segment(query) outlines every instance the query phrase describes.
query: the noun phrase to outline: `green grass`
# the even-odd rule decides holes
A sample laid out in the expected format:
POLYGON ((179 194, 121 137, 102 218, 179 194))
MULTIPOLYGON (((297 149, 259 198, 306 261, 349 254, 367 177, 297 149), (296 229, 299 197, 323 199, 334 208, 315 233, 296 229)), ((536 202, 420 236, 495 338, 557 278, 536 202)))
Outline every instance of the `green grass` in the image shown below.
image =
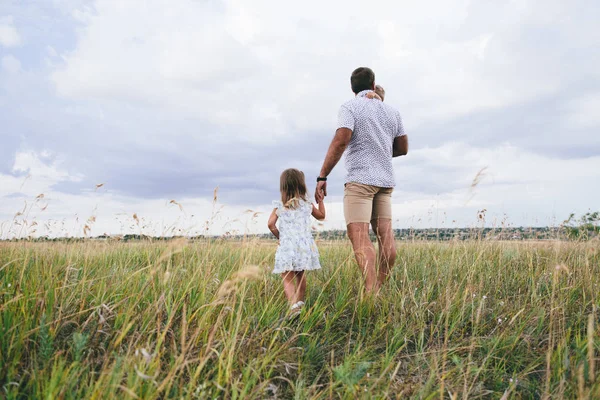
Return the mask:
POLYGON ((478 241, 445 243, 399 243, 399 256, 391 280, 377 299, 362 298, 361 278, 346 242, 320 245, 323 270, 308 273, 307 307, 297 321, 284 320, 286 305, 279 277, 270 274, 275 247, 265 242, 250 241, 243 243, 104 243, 62 244, 0 243, 0 396, 8 399, 25 398, 258 398, 328 399, 333 398, 592 398, 600 396, 599 362, 600 250, 598 243, 511 243, 478 241))

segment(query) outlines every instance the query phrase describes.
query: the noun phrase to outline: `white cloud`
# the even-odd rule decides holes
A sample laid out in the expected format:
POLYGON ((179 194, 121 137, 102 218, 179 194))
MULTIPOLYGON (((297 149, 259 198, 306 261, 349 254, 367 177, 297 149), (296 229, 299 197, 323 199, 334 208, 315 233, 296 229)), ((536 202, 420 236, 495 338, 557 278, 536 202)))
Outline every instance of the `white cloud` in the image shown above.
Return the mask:
POLYGON ((13 16, 0 16, 0 45, 7 47, 14 47, 19 46, 22 42, 21 38, 14 25, 13 16))
POLYGON ((177 203, 170 203, 171 199, 147 200, 117 194, 110 190, 110 182, 98 188, 93 187, 75 194, 62 193, 54 189, 55 185, 62 182, 80 182, 83 176, 69 172, 63 168, 59 158, 48 152, 36 152, 26 151, 16 153, 12 174, 0 174, 0 196, 2 207, 0 211, 0 238, 35 236, 83 236, 85 224, 91 228, 86 233, 94 237, 105 233, 114 234, 181 235, 216 234, 258 232, 257 217, 244 206, 226 207, 211 200, 188 198, 177 199, 177 203), (133 213, 139 218, 137 222, 133 217, 133 213))
POLYGON ((576 99, 567 104, 568 122, 574 126, 580 128, 588 128, 600 126, 600 93, 592 93, 576 99))
POLYGON ((406 203, 407 207, 401 215, 425 215, 426 207, 436 201, 436 209, 445 211, 450 218, 459 220, 463 224, 471 222, 463 216, 474 216, 477 209, 486 208, 498 216, 507 213, 508 217, 520 224, 531 224, 537 219, 541 225, 551 224, 550 217, 566 218, 570 212, 585 212, 593 203, 593 199, 600 197, 600 187, 591 183, 600 180, 600 156, 577 159, 563 159, 537 154, 507 144, 491 148, 480 148, 457 142, 434 148, 428 148, 412 151, 406 159, 396 164, 398 186, 394 198, 396 202, 406 203), (414 183, 422 183, 422 187, 429 189, 438 188, 437 194, 421 190, 414 183), (472 186, 475 176, 483 169, 478 185, 472 186))
MULTIPOLYGON (((351 96, 347 78, 354 67, 365 64, 374 67, 380 83, 387 87, 390 101, 403 104, 409 127, 428 120, 454 117, 482 109, 505 107, 555 93, 572 72, 559 69, 551 54, 542 49, 539 57, 532 49, 537 45, 520 37, 530 22, 551 28, 557 27, 557 17, 569 10, 569 5, 555 1, 539 9, 531 1, 485 7, 466 1, 437 4, 388 2, 374 7, 358 1, 345 2, 344 7, 315 0, 295 5, 258 0, 250 6, 236 0, 225 1, 224 6, 188 0, 169 4, 156 0, 141 8, 136 2, 123 2, 116 8, 112 2, 97 1, 94 10, 85 12, 84 26, 75 50, 65 55, 66 64, 53 75, 60 95, 73 98, 120 98, 128 101, 166 106, 171 113, 182 113, 220 124, 246 126, 244 136, 264 141, 268 133, 292 134, 296 131, 320 129, 334 124, 337 105, 351 96), (372 20, 363 20, 360 15, 373 15, 372 20), (261 126, 259 133, 252 126, 261 126)), ((558 26, 571 29, 573 23, 559 19, 558 26)), ((581 46, 593 42, 594 37, 581 37, 581 46)))
POLYGON ((58 183, 67 181, 78 182, 84 178, 81 174, 71 173, 64 169, 60 158, 47 151, 38 152, 30 151, 20 151, 15 154, 14 163, 11 169, 12 174, 0 174, 0 197, 16 193, 20 193, 30 197, 51 190, 52 186, 58 183))
POLYGON ((2 57, 1 62, 2 68, 6 71, 12 74, 19 72, 21 69, 21 64, 19 60, 15 57, 12 55, 7 55, 2 57))
POLYGON ((87 14, 85 20, 89 21, 76 49, 73 53, 65 55, 65 68, 57 71, 54 76, 59 95, 76 98, 100 98, 123 99, 131 103, 165 107, 173 112, 191 115, 211 121, 238 124, 265 119, 277 123, 273 113, 256 113, 255 109, 269 108, 271 101, 257 100, 252 107, 240 103, 240 95, 248 95, 253 88, 250 83, 258 64, 254 55, 227 33, 223 16, 208 3, 187 1, 178 3, 155 3, 155 7, 139 7, 135 2, 123 2, 116 8, 112 2, 97 2, 95 11, 87 14))

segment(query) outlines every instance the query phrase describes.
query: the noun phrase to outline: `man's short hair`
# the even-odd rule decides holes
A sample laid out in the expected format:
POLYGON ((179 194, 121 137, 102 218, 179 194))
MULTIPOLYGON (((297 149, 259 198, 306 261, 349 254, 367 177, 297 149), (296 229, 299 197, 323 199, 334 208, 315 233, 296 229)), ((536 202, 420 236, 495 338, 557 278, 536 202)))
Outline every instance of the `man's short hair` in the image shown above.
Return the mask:
POLYGON ((382 101, 384 100, 385 96, 385 91, 383 87, 379 85, 376 85, 375 88, 374 92, 380 97, 382 101))
POLYGON ((375 79, 375 75, 373 71, 369 68, 365 67, 359 67, 352 72, 351 79, 351 86, 353 93, 357 94, 365 90, 372 90, 374 85, 375 79))

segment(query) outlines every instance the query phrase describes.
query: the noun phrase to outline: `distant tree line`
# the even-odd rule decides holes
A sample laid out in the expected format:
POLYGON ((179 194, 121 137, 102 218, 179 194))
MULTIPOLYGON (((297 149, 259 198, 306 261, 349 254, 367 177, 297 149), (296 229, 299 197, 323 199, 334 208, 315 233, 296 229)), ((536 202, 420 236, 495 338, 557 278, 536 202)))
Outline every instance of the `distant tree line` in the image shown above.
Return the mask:
MULTIPOLYGON (((558 227, 503 227, 497 228, 489 227, 467 228, 395 229, 394 234, 396 239, 402 241, 420 240, 425 241, 483 240, 588 240, 600 238, 600 211, 586 213, 578 218, 573 214, 558 227)), ((43 236, 33 238, 11 239, 7 241, 60 242, 107 241, 120 241, 124 242, 137 241, 168 241, 184 237, 182 236, 152 236, 136 234, 128 234, 124 235, 102 235, 90 238, 77 237, 61 238, 51 238, 43 236)), ((254 235, 228 234, 221 236, 211 236, 199 235, 185 238, 193 241, 204 240, 218 241, 231 240, 238 241, 250 238, 269 240, 276 240, 271 233, 254 235)), ((314 237, 321 240, 344 240, 348 238, 345 230, 328 230, 330 231, 313 232, 314 237)), ((375 235, 371 233, 371 240, 376 241, 375 235)))

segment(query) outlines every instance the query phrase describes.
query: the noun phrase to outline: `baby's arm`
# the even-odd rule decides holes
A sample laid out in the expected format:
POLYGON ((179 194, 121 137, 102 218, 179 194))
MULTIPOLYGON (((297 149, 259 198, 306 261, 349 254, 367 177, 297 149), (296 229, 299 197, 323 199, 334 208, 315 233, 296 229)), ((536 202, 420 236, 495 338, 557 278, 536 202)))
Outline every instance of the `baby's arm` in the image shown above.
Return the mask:
POLYGON ((273 233, 276 238, 279 239, 279 231, 277 227, 276 228, 276 223, 278 219, 277 212, 276 214, 276 209, 274 209, 271 214, 268 221, 268 226, 269 230, 273 233))
POLYGON ((381 101, 382 100, 380 96, 376 93, 374 91, 366 94, 366 97, 370 99, 377 99, 381 101))
POLYGON ((326 215, 325 207, 323 201, 318 202, 318 208, 313 205, 312 208, 312 216, 318 220, 321 221, 325 219, 326 215))

